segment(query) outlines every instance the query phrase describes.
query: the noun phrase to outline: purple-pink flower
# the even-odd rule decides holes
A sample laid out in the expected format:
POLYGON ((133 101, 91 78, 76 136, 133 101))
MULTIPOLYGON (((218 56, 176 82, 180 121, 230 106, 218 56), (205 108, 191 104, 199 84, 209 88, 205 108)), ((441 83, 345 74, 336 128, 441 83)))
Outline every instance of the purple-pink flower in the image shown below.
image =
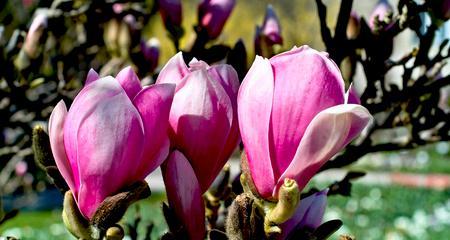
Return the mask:
POLYGON ((182 17, 182 7, 181 0, 158 0, 158 2, 160 14, 164 23, 166 27, 170 25, 176 26, 180 26, 181 25, 182 17))
POLYGON ((184 62, 182 54, 178 53, 167 63, 158 76, 157 83, 176 83, 175 95, 169 119, 170 127, 169 133, 171 140, 172 147, 182 152, 190 162, 197 176, 203 193, 207 190, 226 162, 238 144, 239 138, 239 133, 237 117, 237 95, 239 83, 236 71, 229 65, 224 64, 209 66, 204 62, 195 60, 191 61, 188 68, 184 62))
POLYGON ((109 77, 100 78, 94 70, 89 71, 84 87, 76 97, 68 112, 63 101, 59 102, 54 109, 49 120, 49 133, 52 152, 59 170, 71 190, 78 205, 80 211, 86 218, 90 219, 104 199, 136 181, 142 180, 165 160, 169 152, 170 143, 167 132, 169 114, 174 94, 175 86, 171 84, 160 84, 142 88, 139 79, 129 66, 118 73, 117 78, 109 77))
POLYGON ((289 235, 296 230, 304 228, 314 230, 321 225, 322 221, 325 211, 327 203, 327 197, 328 189, 315 193, 301 200, 297 209, 292 217, 287 221, 281 225, 282 231, 282 235, 277 239, 289 239, 289 235))
POLYGON ((267 6, 265 18, 262 27, 256 26, 256 33, 254 42, 255 44, 255 54, 263 56, 269 56, 273 55, 273 45, 278 44, 283 44, 283 39, 281 35, 281 26, 278 18, 271 4, 267 6))
POLYGON ((365 128, 372 118, 367 109, 360 105, 347 103, 343 80, 339 69, 326 53, 319 52, 306 46, 302 46, 280 54, 268 59, 257 57, 241 85, 238 96, 238 112, 241 135, 247 157, 248 170, 258 193, 261 197, 269 199, 277 199, 278 189, 283 183, 285 178, 295 179, 301 191, 304 187, 321 166, 343 148, 365 128))
POLYGON ((176 83, 176 91, 169 119, 171 144, 173 151, 167 161, 163 166, 163 175, 169 202, 178 217, 186 228, 191 239, 203 239, 205 215, 203 201, 201 196, 209 187, 219 173, 239 142, 239 133, 237 115, 237 95, 239 83, 236 71, 229 65, 224 64, 211 66, 202 61, 192 60, 188 67, 184 62, 182 54, 178 53, 167 63, 158 76, 157 83, 176 83))
POLYGON ((206 30, 210 39, 216 39, 220 34, 236 3, 236 0, 203 0, 198 7, 198 12, 199 26, 206 30))

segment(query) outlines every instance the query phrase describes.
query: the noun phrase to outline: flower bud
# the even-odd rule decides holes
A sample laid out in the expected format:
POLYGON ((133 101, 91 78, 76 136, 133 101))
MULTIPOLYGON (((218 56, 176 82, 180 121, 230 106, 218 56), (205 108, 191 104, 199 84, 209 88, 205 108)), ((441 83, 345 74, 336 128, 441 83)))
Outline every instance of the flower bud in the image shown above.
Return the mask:
POLYGON ((40 13, 35 16, 35 17, 30 27, 24 42, 23 48, 28 57, 32 58, 36 58, 40 52, 38 51, 40 44, 41 41, 47 27, 48 23, 48 19, 46 14, 44 13, 40 13))
POLYGON ((181 0, 158 0, 159 11, 165 26, 168 28, 171 26, 179 26, 181 25, 182 15, 182 9, 181 0))
POLYGON ((152 38, 145 42, 141 42, 141 51, 143 54, 144 58, 146 61, 149 68, 148 72, 153 72, 156 68, 158 66, 158 62, 160 53, 160 43, 158 39, 156 38, 152 38))
POLYGON ((236 3, 236 0, 203 0, 198 7, 198 16, 199 26, 203 29, 205 29, 210 39, 214 39, 218 37, 222 31, 223 28, 234 7, 236 3))
POLYGON ((360 32, 361 25, 360 21, 360 16, 354 11, 352 11, 349 18, 349 22, 348 23, 346 32, 348 40, 349 39, 356 39, 358 36, 360 32))
POLYGON ((262 27, 257 26, 256 30, 255 41, 255 54, 266 57, 271 57, 273 54, 273 45, 278 44, 283 44, 283 39, 281 35, 281 27, 277 16, 271 4, 267 5, 266 15, 262 27))

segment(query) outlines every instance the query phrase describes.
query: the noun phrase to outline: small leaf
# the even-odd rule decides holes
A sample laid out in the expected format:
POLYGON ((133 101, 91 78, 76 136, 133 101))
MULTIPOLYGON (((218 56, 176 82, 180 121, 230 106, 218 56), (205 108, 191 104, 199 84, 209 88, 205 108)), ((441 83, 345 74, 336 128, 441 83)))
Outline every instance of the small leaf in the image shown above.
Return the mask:
POLYGON ((328 238, 329 237, 339 229, 343 224, 341 220, 336 220, 331 220, 322 224, 314 231, 314 235, 316 236, 317 240, 323 240, 328 238))

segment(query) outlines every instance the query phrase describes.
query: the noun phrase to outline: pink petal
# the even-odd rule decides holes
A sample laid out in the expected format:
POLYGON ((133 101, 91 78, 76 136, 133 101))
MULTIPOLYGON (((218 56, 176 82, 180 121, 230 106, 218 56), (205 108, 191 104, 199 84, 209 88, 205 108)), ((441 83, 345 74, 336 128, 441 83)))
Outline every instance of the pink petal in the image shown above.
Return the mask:
POLYGON ((211 163, 217 163, 219 155, 227 139, 232 124, 233 112, 231 101, 224 89, 219 83, 211 79, 205 70, 197 70, 186 76, 184 86, 178 90, 174 98, 172 108, 169 119, 173 136, 173 140, 172 144, 179 150, 183 152, 190 161, 198 177, 202 190, 205 192, 218 173, 211 171, 211 163))
POLYGON ((239 126, 241 131, 241 135, 248 161, 249 169, 251 173, 252 179, 259 193, 263 197, 271 197, 275 183, 269 149, 269 138, 268 140, 270 116, 271 112, 274 86, 272 68, 268 59, 257 56, 252 66, 243 81, 238 94, 238 106, 239 126))
POLYGON ((129 98, 129 99, 133 99, 142 89, 140 81, 138 77, 134 71, 131 67, 127 67, 123 69, 117 74, 116 79, 120 84, 125 91, 129 98))
POLYGON ((332 60, 322 53, 308 47, 304 47, 292 50, 293 54, 285 54, 281 56, 276 56, 270 59, 273 68, 275 79, 274 96, 269 137, 270 136, 271 157, 275 174, 275 178, 279 178, 289 165, 294 157, 298 146, 307 128, 311 121, 317 114, 323 110, 336 105, 344 103, 344 83, 339 69, 332 60))
POLYGON ((50 143, 53 155, 57 166, 61 174, 72 191, 75 196, 78 191, 79 183, 75 182, 73 174, 71 165, 67 157, 66 152, 64 146, 64 133, 63 129, 67 114, 67 110, 64 101, 61 100, 55 107, 53 110, 49 120, 49 127, 48 125, 49 133, 50 143))
POLYGON ((160 72, 157 79, 156 83, 158 84, 163 83, 170 83, 177 84, 176 91, 182 87, 182 80, 186 75, 190 73, 190 72, 184 61, 181 51, 174 56, 170 59, 160 72))
POLYGON ((290 233, 294 230, 299 229, 305 227, 312 229, 316 229, 321 224, 324 213, 326 208, 327 198, 328 189, 318 192, 313 194, 301 200, 299 205, 294 215, 291 219, 286 222, 282 224, 282 235, 277 239, 287 239, 290 233))
POLYGON ((224 167, 223 166, 230 156, 236 147, 239 141, 239 131, 237 111, 237 98, 239 87, 239 81, 238 76, 234 68, 229 65, 223 64, 219 65, 215 65, 208 69, 208 73, 212 78, 220 83, 227 93, 231 101, 233 109, 233 117, 231 129, 227 138, 226 144, 223 148, 220 159, 216 165, 214 172, 217 172, 224 167))
POLYGON ((346 93, 345 98, 346 98, 345 103, 353 104, 357 104, 361 105, 361 101, 358 94, 353 86, 353 84, 350 84, 349 88, 346 93))
POLYGON ((175 85, 171 84, 156 84, 144 89, 137 95, 133 101, 133 103, 139 112, 141 116, 144 126, 145 141, 144 146, 143 161, 137 165, 137 173, 132 177, 138 180, 146 177, 151 172, 157 168, 166 158, 168 156, 170 143, 168 136, 168 119, 174 95, 175 85))
POLYGON ((295 155, 294 159, 278 181, 277 188, 274 192, 275 197, 277 193, 277 189, 282 185, 284 178, 292 178, 296 180, 301 191, 312 177, 319 169, 322 165, 342 149, 364 129, 368 125, 372 118, 367 109, 360 105, 348 104, 343 104, 326 109, 319 113, 312 121, 308 127, 295 155))
POLYGON ((204 239, 205 229, 205 213, 202 195, 202 191, 193 169, 184 155, 180 151, 175 151, 170 154, 168 159, 162 166, 164 182, 166 187, 167 197, 169 204, 174 210, 179 220, 181 220, 187 231, 190 239, 204 239))
POLYGON ((99 75, 98 74, 95 70, 91 68, 88 73, 85 83, 85 85, 86 85, 93 82, 98 79, 99 79, 99 75))
POLYGON ((118 82, 111 77, 107 77, 98 80, 90 84, 81 91, 79 100, 71 107, 68 117, 72 116, 78 124, 77 133, 77 143, 83 143, 70 147, 77 150, 77 161, 79 168, 80 181, 81 183, 78 196, 78 206, 85 217, 90 218, 100 203, 108 196, 113 194, 130 183, 129 178, 130 172, 134 170, 136 164, 140 164, 142 157, 143 148, 144 128, 140 115, 118 82))

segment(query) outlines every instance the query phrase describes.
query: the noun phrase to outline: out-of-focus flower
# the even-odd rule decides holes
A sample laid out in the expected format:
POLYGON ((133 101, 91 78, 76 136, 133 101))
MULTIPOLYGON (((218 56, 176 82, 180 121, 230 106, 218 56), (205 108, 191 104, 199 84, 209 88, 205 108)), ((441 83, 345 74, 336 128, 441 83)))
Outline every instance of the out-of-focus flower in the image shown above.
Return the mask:
POLYGON ((238 144, 239 138, 237 115, 237 94, 239 83, 236 71, 229 65, 225 64, 209 66, 203 61, 192 60, 188 67, 184 62, 182 54, 178 53, 169 60, 158 76, 157 83, 176 83, 176 91, 169 119, 170 125, 170 135, 172 147, 182 152, 192 165, 200 184, 202 192, 206 191, 220 171, 238 144))
POLYGON ((205 209, 202 196, 202 191, 201 189, 195 173, 191 165, 184 155, 176 150, 171 153, 166 161, 162 166, 164 179, 169 205, 173 208, 177 218, 181 220, 185 227, 189 236, 189 239, 204 239, 205 227, 205 209))
POLYGON ((44 13, 38 13, 33 20, 28 32, 26 38, 24 42, 23 48, 25 52, 29 57, 34 58, 39 54, 39 51, 38 51, 40 44, 41 39, 48 24, 48 18, 46 14, 44 13))
POLYGON ((273 45, 278 44, 283 44, 283 39, 281 35, 281 26, 279 22, 278 18, 272 6, 270 3, 267 7, 265 18, 262 27, 257 26, 256 30, 255 41, 255 53, 261 56, 270 57, 273 53, 273 45))
POLYGON ((158 66, 158 62, 160 53, 160 43, 158 39, 156 38, 150 38, 147 42, 143 41, 141 43, 141 50, 143 54, 144 58, 148 64, 149 68, 149 72, 153 72, 156 67, 158 66))
POLYGON ((383 29, 385 29, 389 28, 392 24, 392 19, 393 9, 392 7, 387 0, 379 0, 377 4, 373 10, 370 17, 369 26, 372 30, 373 31, 378 31, 377 26, 378 28, 380 23, 381 24, 383 29), (379 23, 378 25, 377 22, 379 23))
POLYGON ((294 179, 301 190, 324 163, 342 149, 366 127, 372 118, 367 109, 360 105, 354 104, 347 104, 344 83, 339 69, 326 53, 321 53, 307 46, 303 46, 277 55, 269 59, 257 57, 241 85, 238 96, 238 112, 241 134, 247 158, 248 170, 258 194, 262 197, 268 199, 277 199, 279 187, 283 184, 285 178, 294 179))
POLYGON ((289 234, 294 231, 300 229, 305 228, 313 230, 320 226, 324 215, 327 203, 327 197, 328 189, 315 193, 301 200, 299 205, 296 211, 291 219, 286 222, 282 224, 282 234, 279 239, 289 239, 289 234))
POLYGON ((174 84, 160 84, 142 88, 139 80, 131 68, 127 67, 121 71, 115 78, 109 77, 99 78, 97 73, 93 69, 89 73, 86 80, 85 86, 76 97, 68 112, 63 101, 59 102, 52 113, 49 122, 49 133, 52 152, 59 170, 72 192, 79 208, 84 217, 90 219, 103 200, 123 188, 143 179, 163 162, 168 155, 170 142, 167 134, 169 114, 175 88, 174 84))
POLYGON ((356 39, 358 36, 360 32, 360 28, 361 26, 360 21, 360 16, 354 11, 352 11, 350 15, 349 21, 348 23, 346 32, 348 40, 349 39, 356 39))
POLYGON ((236 3, 236 0, 204 0, 199 4, 198 11, 198 19, 200 27, 206 29, 209 38, 213 39, 217 38, 220 34, 236 3))
POLYGON ((182 7, 181 0, 158 0, 159 10, 163 21, 166 28, 172 26, 179 26, 181 25, 182 17, 182 7))
POLYGON ((28 164, 24 161, 20 161, 16 164, 15 169, 15 174, 18 176, 24 176, 26 173, 28 169, 28 164))

